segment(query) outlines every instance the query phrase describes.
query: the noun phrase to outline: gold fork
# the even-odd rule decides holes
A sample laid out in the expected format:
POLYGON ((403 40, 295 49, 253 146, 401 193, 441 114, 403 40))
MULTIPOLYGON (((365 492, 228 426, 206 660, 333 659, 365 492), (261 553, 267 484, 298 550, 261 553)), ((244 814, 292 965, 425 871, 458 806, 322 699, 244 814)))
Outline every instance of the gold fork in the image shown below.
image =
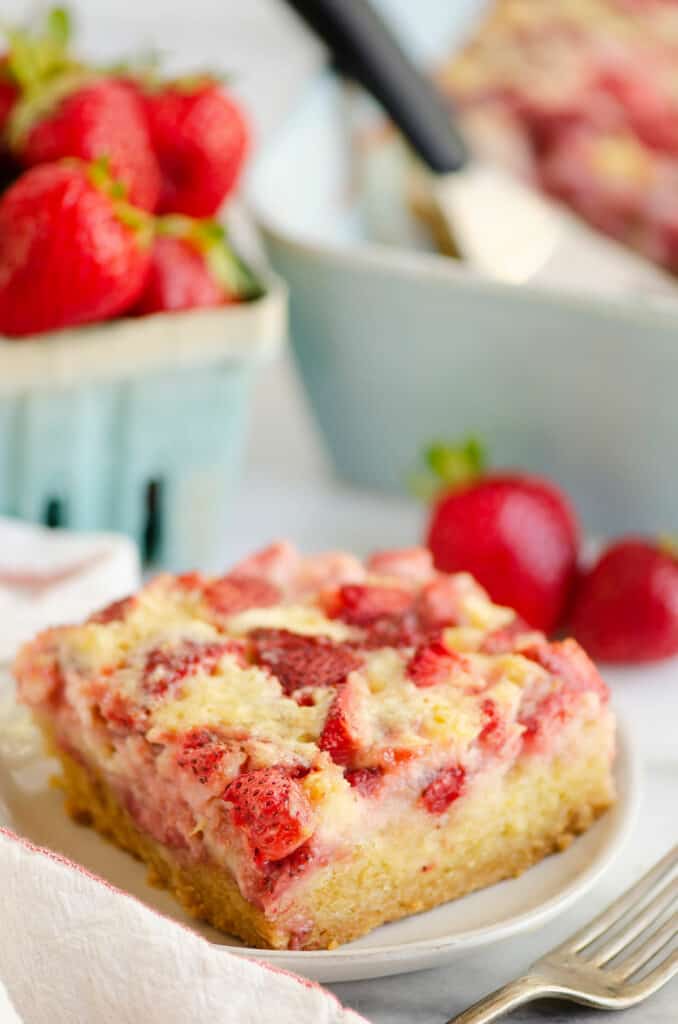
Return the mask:
POLYGON ((526 975, 504 986, 486 997, 446 1024, 488 1024, 518 1006, 542 998, 556 998, 608 1010, 628 1008, 649 997, 678 973, 678 950, 675 946, 678 935, 678 845, 676 845, 642 878, 603 912, 570 938, 533 964, 526 975))

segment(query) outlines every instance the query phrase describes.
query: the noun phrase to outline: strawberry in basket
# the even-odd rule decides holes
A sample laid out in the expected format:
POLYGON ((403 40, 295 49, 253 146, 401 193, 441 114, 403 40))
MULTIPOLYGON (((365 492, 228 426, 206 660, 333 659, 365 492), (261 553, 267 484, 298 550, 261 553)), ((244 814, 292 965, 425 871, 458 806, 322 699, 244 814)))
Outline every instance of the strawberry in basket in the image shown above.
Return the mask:
POLYGON ((0 199, 0 334, 17 337, 105 319, 125 311, 140 295, 148 274, 153 233, 153 219, 124 200, 124 188, 112 179, 103 163, 85 164, 74 160, 34 167, 13 184, 0 199))
POLYGON ((219 306, 257 297, 262 292, 250 271, 229 246, 225 229, 213 220, 197 220, 177 214, 156 219, 156 235, 151 255, 150 269, 145 287, 133 311, 138 315, 219 306))
MULTIPOLYGON (((160 187, 160 171, 150 143, 144 114, 139 100, 114 77, 97 73, 74 58, 69 49, 70 25, 64 10, 56 9, 48 16, 46 29, 38 32, 10 31, 8 49, 3 65, 6 79, 16 87, 17 94, 7 113, 4 129, 7 142, 16 160, 24 167, 53 162, 65 157, 73 157, 89 162, 105 156, 115 177, 127 187, 131 203, 151 211, 157 204, 160 187)), ((5 108, 11 94, 5 96, 5 108)))

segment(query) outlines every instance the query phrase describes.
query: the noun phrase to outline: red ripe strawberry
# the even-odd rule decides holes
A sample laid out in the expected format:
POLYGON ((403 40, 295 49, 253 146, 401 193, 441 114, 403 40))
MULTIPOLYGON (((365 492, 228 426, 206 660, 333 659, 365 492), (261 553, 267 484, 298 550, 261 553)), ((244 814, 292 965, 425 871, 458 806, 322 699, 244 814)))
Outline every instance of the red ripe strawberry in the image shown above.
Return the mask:
POLYGON ((149 89, 143 96, 151 142, 161 168, 162 182, 159 213, 177 212, 196 217, 212 217, 236 184, 248 147, 248 128, 240 108, 213 79, 203 78, 169 83, 157 89, 149 89))
POLYGON ((204 597, 211 609, 221 617, 234 615, 254 607, 266 607, 276 604, 280 599, 280 590, 273 584, 260 578, 231 574, 212 581, 204 587, 204 597))
POLYGON ((266 666, 280 682, 286 695, 290 695, 299 688, 306 686, 331 686, 342 682, 349 673, 360 667, 361 659, 349 648, 323 637, 303 636, 283 630, 269 629, 260 629, 251 634, 256 664, 266 666))
POLYGON ((338 618, 351 625, 369 627, 381 619, 385 619, 400 615, 410 609, 414 600, 413 594, 397 587, 355 584, 346 584, 326 595, 323 602, 328 615, 333 618, 338 618))
POLYGON ((0 199, 0 333, 17 337, 102 320, 124 312, 138 297, 147 275, 152 225, 145 214, 117 198, 115 188, 99 166, 65 162, 40 166, 25 173, 0 199))
POLYGON ((437 568, 446 572, 468 571, 485 587, 494 601, 514 608, 531 626, 549 632, 562 620, 576 579, 579 530, 574 511, 562 493, 541 478, 517 473, 491 473, 478 477, 483 462, 476 442, 469 442, 462 450, 436 446, 428 453, 429 463, 449 486, 436 502, 429 525, 427 540, 437 568))
POLYGON ((574 605, 571 622, 574 635, 594 658, 611 663, 637 663, 650 662, 678 654, 678 559, 671 549, 641 538, 629 537, 616 542, 606 550, 588 573, 581 579, 574 605))
POLYGON ((14 108, 9 127, 9 136, 12 148, 24 165, 29 166, 56 161, 65 157, 73 157, 88 161, 106 158, 113 175, 125 185, 130 202, 145 210, 154 210, 158 201, 160 182, 159 168, 151 147, 142 108, 133 94, 115 79, 76 76, 60 76, 45 85, 37 98, 30 94, 14 108))
POLYGON ((156 227, 157 234, 151 255, 151 264, 146 286, 134 310, 139 316, 160 312, 216 307, 256 297, 262 292, 253 277, 227 244, 224 229, 213 221, 195 221, 181 216, 157 220, 156 227))
POLYGON ((222 799, 231 806, 233 823, 243 831, 255 856, 260 862, 280 860, 296 850, 314 831, 314 817, 311 805, 303 789, 290 775, 288 770, 280 765, 269 768, 257 769, 243 773, 227 786, 222 799))
POLYGON ((457 798, 462 795, 466 773, 462 765, 455 764, 440 770, 431 783, 424 789, 421 798, 426 809, 432 814, 443 814, 457 798))
POLYGON ((346 766, 353 765, 356 754, 365 747, 363 724, 361 720, 359 703, 354 689, 349 682, 339 685, 336 695, 329 709, 323 730, 318 742, 319 748, 327 752, 335 763, 346 766))
POLYGON ((455 652, 451 651, 439 640, 431 640, 418 648, 408 664, 407 673, 417 687, 425 688, 448 680, 455 669, 463 669, 467 663, 464 658, 455 652))

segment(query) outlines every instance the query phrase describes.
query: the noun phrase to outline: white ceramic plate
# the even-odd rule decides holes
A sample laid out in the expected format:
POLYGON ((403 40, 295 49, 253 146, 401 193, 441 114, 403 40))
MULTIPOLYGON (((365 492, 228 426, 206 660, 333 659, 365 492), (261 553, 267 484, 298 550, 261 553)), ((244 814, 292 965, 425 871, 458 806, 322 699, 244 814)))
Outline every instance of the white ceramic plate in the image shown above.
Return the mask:
POLYGON ((200 925, 186 915, 169 894, 148 886, 144 867, 88 829, 76 825, 64 814, 60 794, 48 784, 56 764, 41 753, 39 737, 26 712, 15 705, 12 686, 6 676, 0 679, 0 822, 36 843, 56 850, 166 915, 188 925, 231 952, 250 956, 318 981, 335 982, 404 973, 444 964, 468 950, 512 937, 547 922, 590 888, 611 863, 631 828, 638 801, 638 772, 626 732, 621 728, 616 773, 619 798, 615 807, 563 853, 549 858, 517 879, 508 881, 433 910, 381 927, 364 938, 333 951, 300 952, 247 950, 205 925, 200 925))

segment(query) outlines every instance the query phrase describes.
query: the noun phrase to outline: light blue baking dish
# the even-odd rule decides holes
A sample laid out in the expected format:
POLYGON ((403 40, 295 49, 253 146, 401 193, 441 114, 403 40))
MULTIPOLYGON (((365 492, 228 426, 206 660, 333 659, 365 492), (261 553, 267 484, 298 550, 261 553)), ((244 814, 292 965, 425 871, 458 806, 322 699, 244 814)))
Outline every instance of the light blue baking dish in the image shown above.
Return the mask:
POLYGON ((0 513, 36 522, 82 530, 113 530, 129 534, 152 563, 177 569, 209 565, 219 548, 238 476, 245 440, 251 383, 258 364, 276 354, 286 336, 286 288, 272 275, 263 298, 238 306, 117 321, 20 342, 0 339, 0 513))
MULTIPOLYGON (((524 467, 549 474, 566 487, 579 505, 588 529, 597 533, 675 528, 678 519, 678 476, 673 467, 678 428, 678 313, 656 303, 571 297, 483 280, 437 254, 372 245, 366 239, 358 204, 352 199, 352 160, 345 122, 345 97, 335 81, 327 74, 312 84, 292 118, 257 165, 249 193, 273 264, 291 286, 291 338, 305 385, 339 473, 358 484, 393 489, 403 488, 425 445, 434 438, 457 438, 471 431, 485 439, 497 464, 524 467)), ((397 5, 401 18, 427 20, 429 34, 448 6, 426 0, 424 13, 418 5, 397 5)))

